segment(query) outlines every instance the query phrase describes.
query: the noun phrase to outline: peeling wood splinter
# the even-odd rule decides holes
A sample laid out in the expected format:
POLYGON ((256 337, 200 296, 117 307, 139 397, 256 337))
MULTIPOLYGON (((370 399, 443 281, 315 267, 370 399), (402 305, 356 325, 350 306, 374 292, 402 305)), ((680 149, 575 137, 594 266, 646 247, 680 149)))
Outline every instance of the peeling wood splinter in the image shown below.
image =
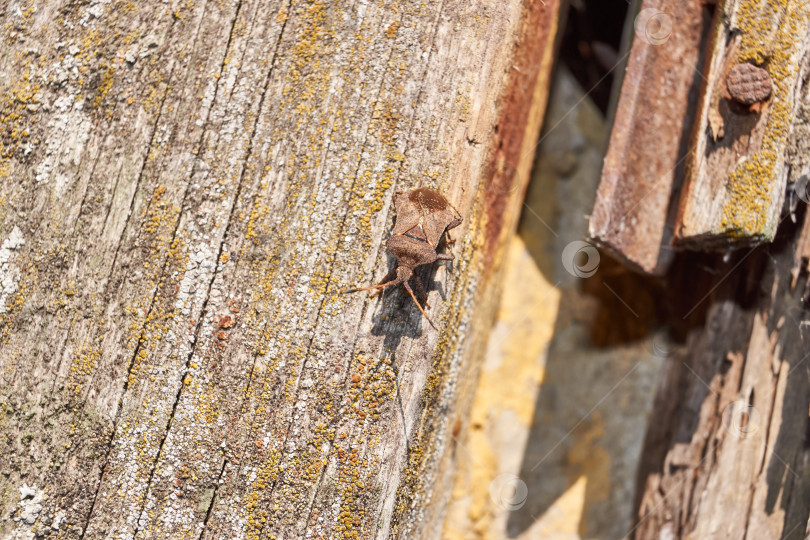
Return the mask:
POLYGON ((420 311, 432 326, 436 328, 418 301, 408 282, 412 277, 418 293, 424 298, 425 307, 430 307, 427 301, 427 292, 418 277, 413 274, 415 267, 441 260, 454 260, 453 254, 438 254, 436 248, 443 234, 447 233, 447 244, 455 242, 449 237, 449 231, 461 224, 463 219, 460 214, 441 193, 428 188, 420 188, 404 193, 398 193, 394 200, 397 216, 393 233, 386 243, 386 247, 397 259, 397 265, 377 285, 356 289, 342 290, 343 294, 378 289, 372 296, 376 296, 383 288, 399 284, 403 285, 420 311))

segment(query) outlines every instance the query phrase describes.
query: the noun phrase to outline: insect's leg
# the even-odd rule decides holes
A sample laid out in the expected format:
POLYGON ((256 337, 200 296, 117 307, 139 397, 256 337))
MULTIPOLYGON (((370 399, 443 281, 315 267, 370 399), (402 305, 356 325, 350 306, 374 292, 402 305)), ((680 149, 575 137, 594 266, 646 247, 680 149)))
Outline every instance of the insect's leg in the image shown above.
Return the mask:
POLYGON ((437 254, 437 260, 453 260, 456 258, 451 254, 437 254))
POLYGON ((344 294, 359 292, 369 290, 377 289, 381 289, 389 286, 398 284, 400 282, 396 278, 386 282, 384 279, 382 283, 372 286, 354 289, 344 289, 339 292, 344 294))
POLYGON ((417 275, 414 275, 412 279, 418 295, 424 298, 424 304, 427 308, 431 307, 428 301, 428 295, 421 281, 417 275))
POLYGON ((423 309, 416 298, 413 291, 407 281, 404 281, 403 284, 407 291, 422 314, 427 320, 434 329, 437 329, 423 309))
MULTIPOLYGON (((384 283, 392 281, 396 276, 396 268, 394 268, 384 277, 383 277, 380 283, 384 283)), ((370 298, 374 298, 384 290, 382 288, 377 290, 368 297, 370 298)))
POLYGON ((446 240, 446 244, 453 244, 457 241, 451 237, 450 234, 449 230, 445 232, 446 240))

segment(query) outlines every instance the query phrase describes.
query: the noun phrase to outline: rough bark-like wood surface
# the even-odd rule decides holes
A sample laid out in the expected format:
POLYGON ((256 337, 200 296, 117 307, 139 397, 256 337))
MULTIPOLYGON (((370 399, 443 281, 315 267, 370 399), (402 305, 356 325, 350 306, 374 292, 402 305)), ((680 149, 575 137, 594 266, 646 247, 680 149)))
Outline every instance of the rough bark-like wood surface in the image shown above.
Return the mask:
POLYGON ((422 0, 339 2, 276 0, 1 2, 5 53, 0 58, 0 185, 0 536, 80 538, 418 537, 438 532, 451 471, 453 426, 466 407, 494 305, 503 244, 512 229, 542 116, 557 13, 557 2, 422 0), (381 246, 391 229, 393 192, 421 184, 440 189, 464 216, 452 266, 433 267, 429 312, 441 331, 433 331, 402 292, 387 293, 382 301, 337 294, 341 288, 368 283, 384 275, 392 261, 381 246))
MULTIPOLYGON (((718 10, 696 123, 688 141, 686 183, 681 196, 674 241, 682 247, 703 250, 738 248, 773 240, 770 244, 720 255, 685 253, 677 255, 653 302, 664 309, 671 333, 684 341, 669 353, 645 442, 639 474, 636 523, 631 536, 637 539, 801 539, 807 537, 810 512, 810 423, 807 412, 810 401, 810 280, 810 213, 807 209, 808 134, 810 130, 810 32, 810 13, 804 3, 790 0, 729 0, 717 3, 718 10), (769 99, 749 107, 734 80, 730 91, 727 76, 741 62, 766 68, 773 88, 769 99), (782 208, 788 183, 796 184, 790 208, 782 208)), ((642 254, 658 254, 658 234, 644 234, 651 224, 664 223, 658 204, 659 215, 638 217, 640 245, 629 243, 619 253, 632 264, 642 254)), ((606 187, 600 186, 601 208, 595 208, 593 225, 623 205, 625 197, 639 190, 618 178, 606 187)), ((673 103, 645 100, 644 114, 657 120, 668 117, 673 103)), ((630 171, 635 164, 606 160, 604 179, 614 169, 630 171)), ((627 141, 619 134, 608 155, 627 141)), ((688 122, 675 129, 686 141, 688 122)), ((617 126, 628 113, 618 110, 617 126)), ((622 96, 631 95, 634 87, 624 87, 622 96)), ((637 154, 629 153, 621 158, 630 161, 637 154)), ((763 75, 749 66, 741 69, 763 75)))
POLYGON ((804 207, 804 225, 787 226, 774 244, 739 254, 726 264, 716 260, 714 267, 721 270, 707 283, 693 265, 690 275, 682 275, 681 288, 688 283, 691 293, 683 293, 684 320, 693 319, 684 348, 673 350, 667 362, 645 443, 640 473, 636 539, 687 538, 800 540, 805 538, 810 514, 810 468, 808 404, 810 400, 810 327, 808 253, 810 214, 804 207))

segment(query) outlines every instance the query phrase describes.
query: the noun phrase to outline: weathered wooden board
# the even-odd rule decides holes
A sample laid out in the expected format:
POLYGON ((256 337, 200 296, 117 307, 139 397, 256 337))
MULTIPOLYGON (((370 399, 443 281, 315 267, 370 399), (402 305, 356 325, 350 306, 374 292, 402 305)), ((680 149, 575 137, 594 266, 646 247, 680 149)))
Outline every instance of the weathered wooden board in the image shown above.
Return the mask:
POLYGON ((684 175, 688 141, 696 113, 698 92, 703 83, 702 63, 712 16, 704 1, 698 0, 674 3, 661 0, 644 0, 638 13, 633 12, 635 33, 622 83, 599 187, 590 220, 589 236, 630 267, 651 274, 663 274, 674 257, 671 244, 678 192, 684 175))
MULTIPOLYGON (((685 183, 679 202, 670 198, 668 205, 680 204, 673 238, 676 248, 720 251, 767 242, 771 244, 722 256, 684 252, 676 257, 657 300, 668 311, 671 332, 685 340, 684 345, 670 349, 643 450, 636 505, 636 524, 626 536, 638 539, 687 538, 699 539, 806 538, 810 507, 808 432, 810 324, 808 267, 810 255, 810 213, 807 208, 808 142, 810 12, 802 1, 727 0, 717 3, 718 14, 701 84, 703 89, 695 124, 675 122, 665 136, 679 135, 686 160, 685 183), (765 67, 772 84, 772 96, 749 107, 741 103, 734 83, 727 78, 734 66, 747 63, 765 67), (795 192, 788 213, 782 208, 787 186, 793 184, 795 192)), ((634 267, 651 273, 659 268, 666 192, 659 203, 627 219, 641 230, 625 233, 633 242, 606 244, 634 267)), ((619 109, 604 172, 633 170, 635 154, 652 155, 653 150, 635 150, 631 143, 645 143, 666 153, 668 146, 657 144, 658 131, 646 130, 630 139, 618 123, 626 112, 619 109), (622 145, 636 152, 618 156, 615 164, 609 157, 622 145)), ((635 193, 656 195, 651 178, 637 186, 618 177, 606 187, 600 186, 599 219, 628 205, 635 193)), ((646 99, 638 110, 655 123, 671 117, 672 101, 646 99)), ((632 76, 622 94, 636 97, 632 76)))
MULTIPOLYGON (((688 284, 679 294, 683 311, 677 318, 688 329, 685 347, 671 351, 652 416, 663 420, 651 423, 646 437, 638 497, 636 539, 656 539, 666 536, 689 538, 778 538, 796 540, 804 539, 810 514, 810 468, 808 462, 810 383, 810 308, 810 213, 804 200, 796 207, 796 224, 786 218, 774 244, 738 253, 725 263, 716 258, 710 278, 688 259, 679 264, 681 284, 669 284, 674 291, 688 284)), ((788 140, 789 156, 801 153, 807 119, 802 117, 788 140)), ((807 96, 806 79, 802 79, 799 95, 807 96)))
POLYGON ((675 242, 683 247, 708 250, 743 246, 769 241, 774 238, 782 209, 789 170, 785 162, 787 143, 799 102, 796 93, 801 84, 801 67, 810 47, 810 12, 803 0, 768 1, 764 0, 727 0, 720 5, 699 112, 682 195, 675 234, 675 242), (773 91, 768 98, 751 106, 740 103, 729 89, 729 73, 739 64, 749 64, 766 70, 773 91))
MULTIPOLYGON (((733 274, 720 273, 712 285, 704 324, 692 331, 683 350, 674 349, 668 361, 652 417, 662 421, 651 423, 645 443, 639 486, 637 523, 633 531, 635 539, 684 538, 761 538, 804 539, 810 511, 810 486, 807 459, 808 398, 810 391, 808 372, 808 332, 810 317, 806 306, 808 289, 806 258, 801 262, 803 278, 794 289, 790 284, 797 240, 808 232, 796 227, 796 237, 767 254, 767 248, 733 263, 733 274)), ((691 297, 692 308, 705 293, 691 297)))
POLYGON ((64 538, 381 537, 411 537, 437 530, 451 478, 453 420, 464 413, 495 302, 502 249, 514 226, 544 107, 558 4, 513 0, 360 2, 274 1, 71 2, 52 0, 3 3, 5 53, 1 57, 0 249, 0 537, 26 538, 34 534, 64 538), (430 314, 441 330, 432 330, 404 295, 394 291, 375 301, 338 295, 339 289, 379 279, 391 262, 381 246, 391 228, 393 193, 421 184, 441 189, 465 217, 452 267, 434 267, 430 314))

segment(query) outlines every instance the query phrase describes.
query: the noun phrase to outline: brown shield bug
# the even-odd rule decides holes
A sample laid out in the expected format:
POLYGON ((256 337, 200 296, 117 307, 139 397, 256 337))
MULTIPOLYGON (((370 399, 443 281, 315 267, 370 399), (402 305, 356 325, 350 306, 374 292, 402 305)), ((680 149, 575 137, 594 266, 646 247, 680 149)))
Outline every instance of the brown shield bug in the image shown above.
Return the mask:
POLYGON ((458 226, 463 220, 460 214, 440 192, 427 188, 420 188, 397 194, 394 200, 397 216, 393 233, 386 243, 386 248, 397 258, 397 265, 377 285, 356 289, 349 289, 341 292, 350 293, 375 289, 379 289, 373 296, 379 293, 381 289, 401 283, 432 327, 436 328, 421 306, 409 284, 411 277, 418 292, 425 299, 425 304, 428 308, 426 290, 418 277, 414 275, 414 269, 418 266, 432 263, 438 260, 454 260, 453 254, 437 254, 436 249, 443 234, 447 233, 447 243, 453 243, 448 231, 458 226))

